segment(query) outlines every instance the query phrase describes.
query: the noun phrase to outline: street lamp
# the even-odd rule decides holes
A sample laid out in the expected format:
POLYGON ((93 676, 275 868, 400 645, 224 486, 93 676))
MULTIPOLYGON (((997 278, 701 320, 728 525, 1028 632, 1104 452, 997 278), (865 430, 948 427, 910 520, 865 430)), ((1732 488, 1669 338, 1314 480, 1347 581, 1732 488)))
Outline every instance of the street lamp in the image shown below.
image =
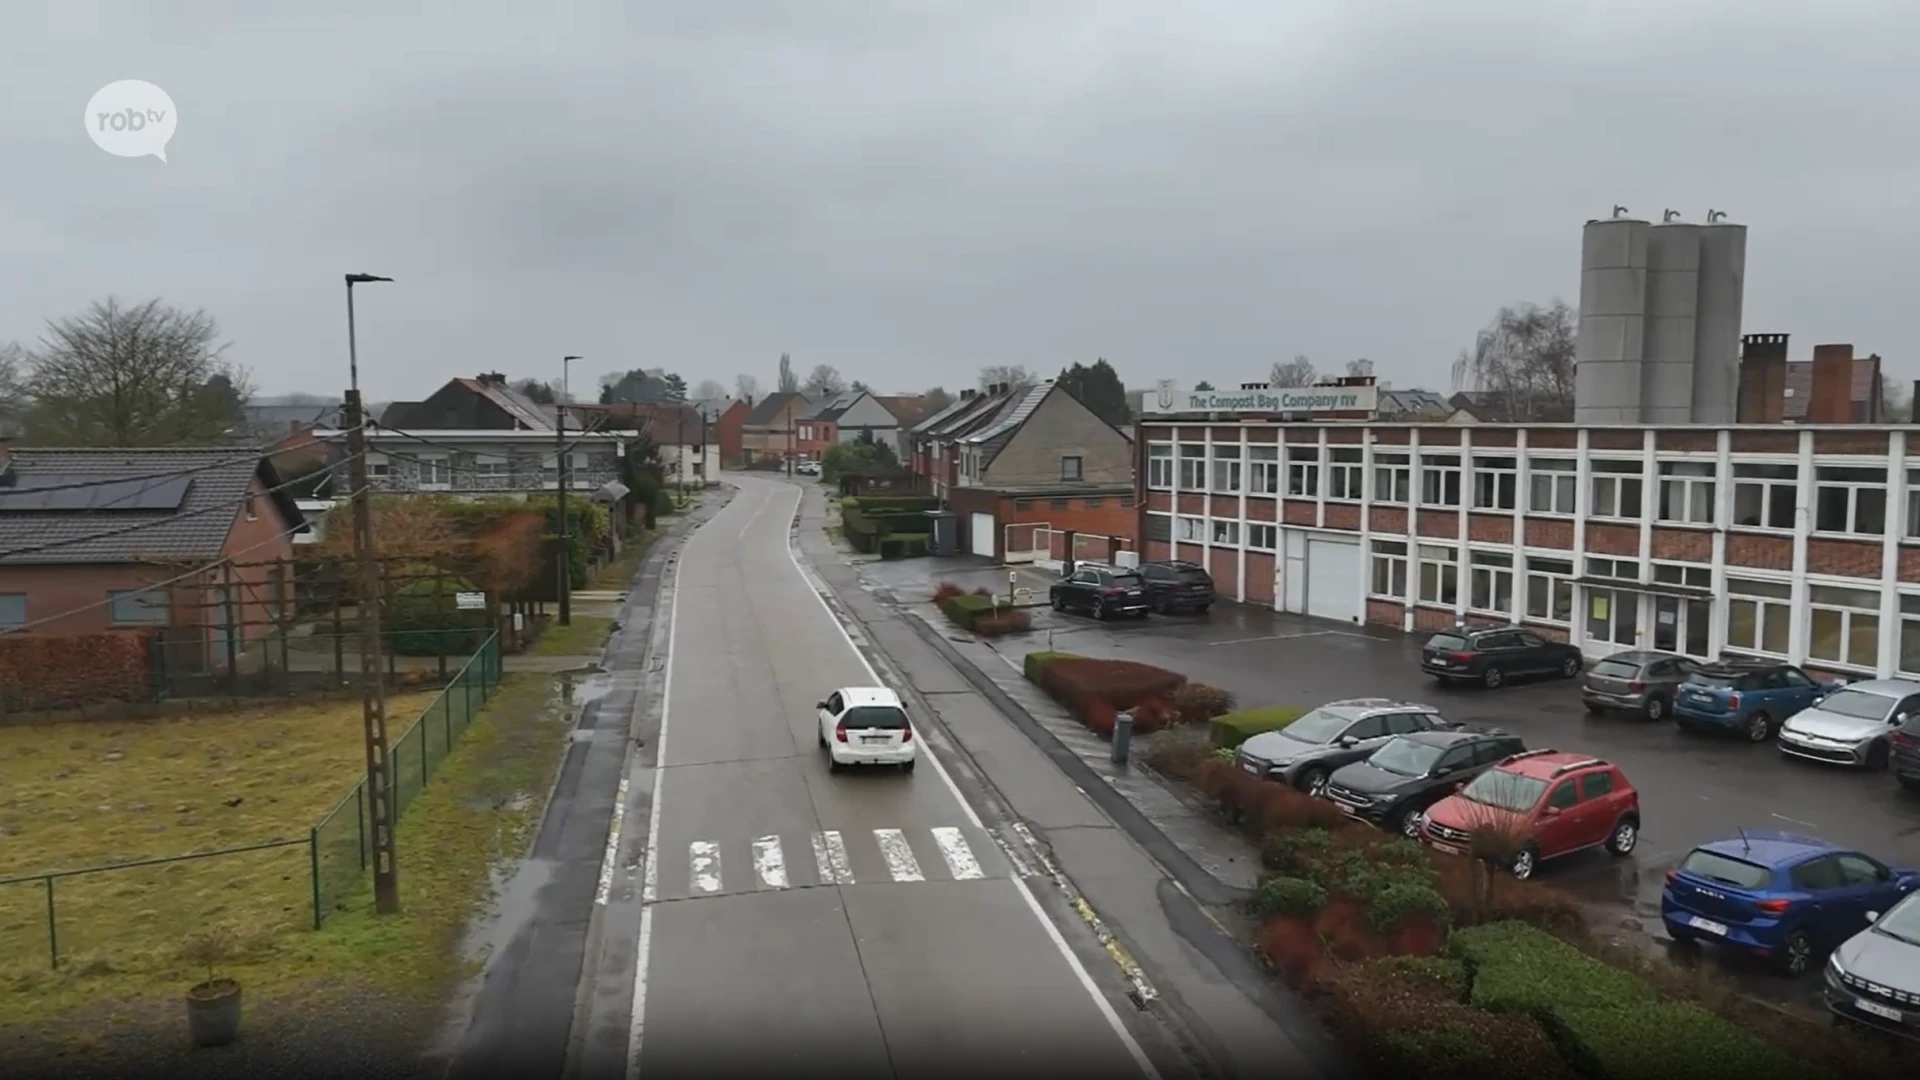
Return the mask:
POLYGON ((563 372, 562 387, 556 412, 556 454, 557 506, 560 523, 560 541, 557 565, 558 622, 563 626, 570 625, 571 611, 570 521, 567 510, 567 488, 569 481, 565 443, 565 411, 568 394, 570 362, 584 358, 575 354, 562 357, 563 372))
POLYGON ((366 274, 345 274, 344 278, 346 285, 349 329, 350 369, 350 388, 358 391, 357 374, 357 351, 353 291, 353 286, 357 284, 394 281, 388 277, 366 274))

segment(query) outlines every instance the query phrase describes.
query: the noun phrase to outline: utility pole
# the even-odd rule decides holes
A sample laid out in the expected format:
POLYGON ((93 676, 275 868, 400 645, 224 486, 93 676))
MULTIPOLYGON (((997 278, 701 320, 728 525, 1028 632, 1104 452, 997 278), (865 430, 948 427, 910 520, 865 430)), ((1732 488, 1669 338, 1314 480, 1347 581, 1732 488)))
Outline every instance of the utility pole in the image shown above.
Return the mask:
MULTIPOLYGON (((560 525, 559 548, 556 562, 558 611, 558 623, 563 626, 570 626, 571 610, 570 519, 568 515, 567 490, 570 481, 565 443, 565 404, 556 410, 556 449, 557 507, 560 525)), ((572 360, 583 359, 578 356, 566 356, 562 358, 563 368, 562 400, 568 396, 568 366, 572 360)))
POLYGON ((387 738, 384 674, 381 670, 381 587, 375 559, 365 435, 366 418, 357 381, 357 346, 353 299, 354 284, 392 280, 372 275, 346 274, 351 385, 346 394, 355 554, 358 582, 358 611, 367 795, 370 824, 376 914, 389 915, 400 911, 397 871, 395 787, 387 738))

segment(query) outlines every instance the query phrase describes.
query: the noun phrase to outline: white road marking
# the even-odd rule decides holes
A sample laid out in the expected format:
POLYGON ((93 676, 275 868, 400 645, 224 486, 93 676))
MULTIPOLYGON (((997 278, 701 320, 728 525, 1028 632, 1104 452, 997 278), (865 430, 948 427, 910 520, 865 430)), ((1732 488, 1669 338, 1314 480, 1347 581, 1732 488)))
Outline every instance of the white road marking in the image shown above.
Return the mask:
MULTIPOLYGON (((1048 938, 1147 1080, 1160 1080, 1160 1073, 1128 1030, 1055 925, 1047 916, 1024 881, 1016 877, 1009 879, 1048 938)), ((873 665, 859 649, 799 558, 796 527, 789 531, 788 546, 789 561, 867 672, 874 685, 884 685, 873 665)), ((933 753, 926 751, 925 756, 974 827, 984 831, 984 825, 975 810, 933 753)), ((796 525, 805 491, 796 488, 792 518, 796 525)))
POLYGON ((942 856, 955 880, 969 880, 982 878, 985 874, 959 829, 951 827, 935 827, 931 831, 942 856))
POLYGON ((608 901, 611 890, 629 790, 629 780, 624 772, 618 783, 609 832, 595 897, 596 905, 604 906, 608 901))
POLYGON ((750 528, 758 519, 760 515, 774 500, 774 493, 770 490, 760 504, 742 527, 736 539, 744 540, 750 528))
POLYGON ((788 881, 780 838, 774 835, 757 839, 753 845, 753 858, 756 875, 762 887, 776 889, 788 888, 788 881))
POLYGON ((721 866, 719 845, 708 841, 692 841, 689 846, 692 886, 697 891, 711 893, 719 892, 721 888, 721 866))
POLYGON ((812 835, 819 883, 823 884, 846 885, 854 884, 849 858, 841 834, 836 830, 812 835))
POLYGON ((873 833, 888 866, 891 877, 896 882, 918 882, 924 880, 916 858, 902 831, 897 829, 874 829, 873 833))

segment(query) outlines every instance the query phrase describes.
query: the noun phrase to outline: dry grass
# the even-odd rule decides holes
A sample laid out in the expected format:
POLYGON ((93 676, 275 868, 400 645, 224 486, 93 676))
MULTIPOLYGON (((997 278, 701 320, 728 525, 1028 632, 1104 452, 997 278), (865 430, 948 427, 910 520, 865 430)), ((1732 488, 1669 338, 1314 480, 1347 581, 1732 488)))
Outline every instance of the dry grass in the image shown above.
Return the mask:
POLYGON ((599 657, 614 620, 609 617, 586 615, 574 613, 568 625, 560 625, 557 620, 550 622, 539 638, 527 651, 528 655, 545 656, 578 656, 599 657))

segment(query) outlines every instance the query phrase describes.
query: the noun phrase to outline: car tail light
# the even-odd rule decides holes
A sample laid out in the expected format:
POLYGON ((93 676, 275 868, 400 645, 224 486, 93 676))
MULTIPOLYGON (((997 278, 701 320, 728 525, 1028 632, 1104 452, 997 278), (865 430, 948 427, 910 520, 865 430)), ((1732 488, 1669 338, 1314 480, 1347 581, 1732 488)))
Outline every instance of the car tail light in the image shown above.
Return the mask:
POLYGON ((1736 712, 1740 709, 1741 697, 1737 691, 1729 694, 1727 701, 1727 712, 1736 712))
POLYGON ((1457 651, 1450 654, 1450 658, 1455 661, 1460 662, 1470 661, 1474 655, 1470 652, 1464 651, 1457 651))
POLYGON ((901 739, 902 743, 910 742, 913 737, 911 726, 906 726, 902 728, 901 739))
POLYGON ((1102 595, 1113 596, 1123 595, 1125 591, 1123 587, 1111 586, 1101 589, 1102 595))
POLYGON ((1677 870, 1669 869, 1665 874, 1665 880, 1667 884, 1672 884, 1677 878, 1677 870))
POLYGON ((1791 901, 1784 899, 1766 899, 1755 902, 1756 909, 1764 913, 1773 914, 1783 913, 1789 908, 1791 901))
POLYGON ((836 741, 843 743, 848 742, 848 730, 844 721, 837 723, 834 733, 836 741))
POLYGON ((1627 692, 1636 694, 1645 691, 1646 685, 1643 681, 1635 680, 1627 684, 1627 692))
POLYGON ((1920 738, 1911 733, 1903 732, 1896 732, 1891 737, 1891 742, 1895 745, 1906 749, 1920 748, 1920 738))

